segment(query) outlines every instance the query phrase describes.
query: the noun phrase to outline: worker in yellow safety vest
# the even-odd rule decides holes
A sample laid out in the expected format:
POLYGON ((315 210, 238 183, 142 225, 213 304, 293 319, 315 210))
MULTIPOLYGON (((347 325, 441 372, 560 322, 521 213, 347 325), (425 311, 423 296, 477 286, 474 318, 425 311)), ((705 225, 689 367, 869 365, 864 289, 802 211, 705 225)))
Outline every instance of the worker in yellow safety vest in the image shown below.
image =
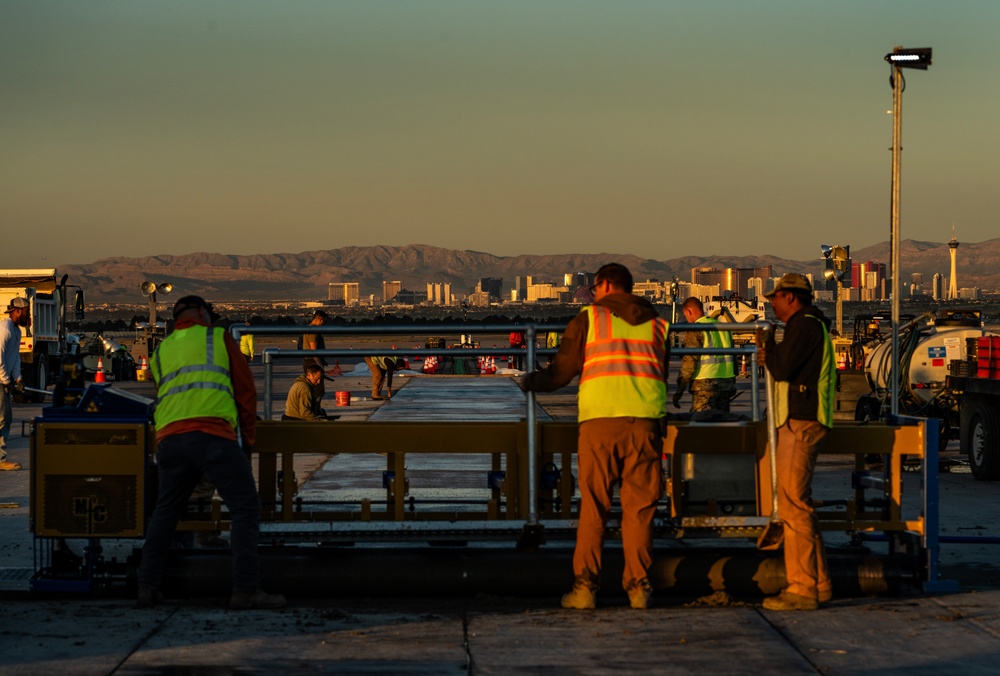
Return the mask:
POLYGON ((164 600, 159 589, 175 527, 198 480, 205 474, 215 486, 230 512, 233 567, 230 609, 284 607, 285 597, 260 590, 258 554, 260 502, 249 459, 255 439, 257 400, 253 377, 235 339, 221 328, 212 326, 214 309, 199 296, 183 296, 173 307, 174 330, 158 347, 151 360, 151 371, 158 390, 155 417, 159 490, 157 501, 146 535, 138 578, 138 606, 147 608, 164 600))
MULTIPOLYGON (((729 412, 731 401, 736 392, 736 381, 732 355, 714 354, 687 355, 683 357, 677 381, 677 388, 672 398, 674 408, 680 408, 680 400, 683 393, 689 389, 692 394, 691 412, 714 410, 729 412)), ((690 348, 732 348, 731 333, 725 331, 707 330, 703 331, 690 331, 685 333, 684 346, 690 348)), ((682 312, 687 322, 713 325, 719 321, 705 315, 702 301, 695 297, 690 297, 682 304, 682 312)))
POLYGON ((581 502, 573 564, 575 577, 573 589, 562 597, 561 603, 564 608, 588 609, 596 607, 596 592, 599 586, 603 542, 614 484, 620 484, 622 515, 621 528, 625 562, 623 581, 632 608, 646 609, 653 589, 647 576, 652 556, 652 523, 656 505, 663 492, 661 463, 667 391, 666 378, 669 349, 667 339, 669 324, 647 300, 632 294, 633 277, 626 267, 615 262, 599 268, 591 289, 595 302, 581 311, 567 326, 556 357, 546 369, 529 373, 521 384, 527 391, 552 391, 567 384, 579 374, 578 411, 579 427, 578 450, 581 502))
POLYGON ((830 322, 814 304, 811 282, 801 274, 789 273, 782 277, 767 297, 773 306, 776 318, 785 323, 782 342, 778 343, 771 332, 757 334, 758 360, 762 359, 775 382, 774 419, 778 429, 776 454, 779 513, 784 524, 784 560, 788 585, 780 595, 764 599, 764 608, 771 610, 813 610, 832 598, 832 589, 821 532, 812 502, 811 484, 818 454, 822 450, 828 430, 832 428, 836 382, 836 363, 829 328, 830 322))

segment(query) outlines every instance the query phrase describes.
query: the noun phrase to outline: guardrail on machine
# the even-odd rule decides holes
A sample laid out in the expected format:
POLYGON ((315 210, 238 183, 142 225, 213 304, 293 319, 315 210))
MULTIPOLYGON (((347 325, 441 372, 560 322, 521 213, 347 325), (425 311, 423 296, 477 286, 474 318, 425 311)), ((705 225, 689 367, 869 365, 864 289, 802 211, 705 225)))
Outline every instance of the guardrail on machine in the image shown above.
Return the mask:
MULTIPOLYGON (((260 426, 256 451, 260 456, 261 499, 270 509, 264 529, 280 535, 305 532, 313 541, 362 539, 372 533, 429 540, 447 530, 486 537, 510 534, 515 528, 539 529, 544 522, 546 534, 571 533, 576 515, 572 466, 576 448, 576 423, 536 421, 534 393, 526 393, 526 419, 520 422, 412 423, 380 422, 296 423, 292 426, 264 421, 260 426), (337 453, 385 453, 385 497, 362 501, 356 511, 316 510, 296 498, 291 459, 296 452, 329 453, 333 447, 337 453), (490 497, 480 511, 430 510, 406 496, 406 454, 445 452, 449 448, 491 455, 490 497), (468 438, 477 438, 476 449, 468 450, 468 438), (278 486, 279 459, 282 479, 278 486)), ((886 533, 892 550, 901 552, 916 541, 925 558, 926 589, 950 587, 950 583, 938 580, 936 437, 925 428, 934 421, 908 419, 889 424, 837 424, 830 434, 826 453, 856 456, 851 496, 817 511, 824 530, 869 534, 878 531, 886 533), (904 514, 902 503, 903 458, 919 458, 923 464, 921 511, 914 515, 904 514), (887 459, 881 478, 865 470, 864 455, 881 454, 887 459)), ((771 495, 767 457, 767 423, 760 420, 757 371, 751 368, 753 422, 717 424, 668 423, 663 454, 669 459, 666 500, 656 524, 658 536, 687 537, 708 534, 735 537, 755 537, 769 520, 771 495), (722 454, 741 455, 754 459, 756 499, 750 514, 720 512, 715 504, 693 514, 685 499, 685 465, 690 459, 722 454)), ((538 354, 551 354, 557 350, 535 350, 535 337, 539 332, 562 329, 561 325, 460 324, 429 328, 435 333, 503 333, 513 330, 526 332, 527 348, 403 349, 398 354, 448 356, 525 354, 530 365, 538 354)), ((269 417, 274 361, 307 356, 354 357, 385 354, 384 349, 265 350, 265 417, 269 417)), ((308 331, 326 334, 413 334, 421 329, 412 325, 383 327, 309 327, 308 331)), ((672 349, 672 355, 720 353, 755 357, 755 346, 720 349, 672 349)), ((749 331, 772 326, 768 321, 748 324, 715 324, 712 330, 749 331)), ((253 333, 300 335, 304 327, 250 327, 253 333)), ((671 331, 704 331, 702 324, 672 324, 671 331)), ((249 329, 238 326, 233 329, 237 335, 249 329)))

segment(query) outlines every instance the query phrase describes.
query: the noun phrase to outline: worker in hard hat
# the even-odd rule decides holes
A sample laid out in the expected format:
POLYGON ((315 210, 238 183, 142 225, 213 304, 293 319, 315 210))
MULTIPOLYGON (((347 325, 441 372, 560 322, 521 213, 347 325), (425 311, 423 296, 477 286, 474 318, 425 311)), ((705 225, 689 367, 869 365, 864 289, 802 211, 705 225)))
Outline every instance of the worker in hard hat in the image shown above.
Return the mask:
POLYGON ((832 589, 821 532, 812 502, 811 484, 818 455, 832 426, 837 375, 835 355, 829 332, 830 321, 814 304, 811 282, 803 275, 790 273, 782 277, 771 292, 765 295, 772 305, 777 319, 785 323, 782 342, 776 343, 772 332, 757 333, 758 359, 762 359, 775 382, 774 416, 778 434, 776 451, 778 495, 778 511, 784 524, 784 559, 788 587, 778 595, 764 599, 764 607, 769 610, 813 610, 832 598, 832 589))
MULTIPOLYGON (((680 408, 680 401, 684 392, 690 390, 692 394, 691 412, 711 410, 730 412, 730 402, 736 391, 735 371, 732 355, 714 354, 684 355, 677 381, 677 388, 672 398, 674 408, 680 408)), ((732 348, 732 340, 730 332, 710 330, 685 332, 684 348, 732 348)), ((702 301, 695 297, 688 297, 681 306, 686 322, 710 325, 717 324, 718 320, 705 315, 702 301)))
POLYGON ((401 359, 396 356, 366 356, 365 360, 371 372, 371 379, 372 381, 371 392, 373 400, 381 400, 392 397, 392 383, 393 373, 401 368, 401 359), (387 389, 387 397, 383 397, 381 392, 384 383, 387 389))
POLYGON ((7 318, 0 320, 0 391, 0 453, 0 471, 19 471, 22 467, 20 463, 9 460, 7 456, 7 441, 12 424, 12 398, 14 390, 23 392, 24 386, 21 376, 21 360, 20 355, 21 327, 30 327, 30 303, 25 297, 13 297, 6 309, 7 318))
MULTIPOLYGON (((325 350, 324 334, 316 332, 303 334, 299 339, 297 348, 301 350, 325 350)), ((322 310, 316 310, 307 325, 317 327, 326 325, 330 319, 329 314, 322 310)), ((303 369, 304 374, 309 365, 316 364, 324 368, 327 364, 325 357, 321 356, 308 356, 304 358, 303 369)), ((325 379, 321 379, 315 387, 316 399, 316 405, 321 406, 325 391, 325 379)))
POLYGON ((229 606, 234 609, 284 607, 285 597, 264 592, 259 585, 260 579, 258 555, 260 502, 249 458, 256 436, 257 397, 253 376, 233 337, 221 327, 213 327, 213 307, 199 296, 183 296, 173 307, 174 331, 162 341, 151 359, 151 371, 158 390, 155 416, 159 486, 157 502, 147 530, 138 577, 138 605, 145 608, 162 602, 163 596, 159 589, 175 527, 199 479, 205 474, 216 487, 231 515, 232 589, 229 606))
POLYGON ((611 509, 613 486, 620 483, 622 514, 622 539, 625 563, 623 581, 632 609, 646 609, 653 589, 647 576, 652 557, 652 521, 663 490, 661 464, 667 391, 666 380, 669 356, 668 323, 646 299, 632 294, 633 278, 627 267, 613 262, 599 268, 591 290, 595 302, 582 310, 567 326, 559 350, 550 367, 527 374, 521 385, 527 391, 552 391, 565 385, 579 374, 578 411, 579 424, 578 455, 581 500, 573 565, 575 579, 573 589, 562 597, 561 604, 564 608, 589 609, 596 607, 596 592, 599 586, 605 525, 611 509))

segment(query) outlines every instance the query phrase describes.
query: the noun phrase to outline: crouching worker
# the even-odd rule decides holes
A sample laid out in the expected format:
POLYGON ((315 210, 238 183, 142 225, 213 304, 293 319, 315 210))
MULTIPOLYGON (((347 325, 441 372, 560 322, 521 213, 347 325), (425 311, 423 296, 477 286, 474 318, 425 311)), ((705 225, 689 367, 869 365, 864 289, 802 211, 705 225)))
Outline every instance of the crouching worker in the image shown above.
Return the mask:
POLYGON ((151 359, 152 374, 157 387, 157 404, 155 415, 159 477, 158 499, 146 535, 138 578, 138 607, 147 607, 162 602, 164 596, 159 589, 173 532, 202 473, 207 475, 228 507, 232 521, 230 538, 233 561, 232 590, 229 607, 235 609, 284 607, 284 596, 268 594, 260 589, 258 553, 260 502, 248 456, 255 440, 257 399, 253 377, 236 341, 221 328, 212 326, 212 306, 196 295, 179 299, 172 310, 176 329, 160 345, 151 359), (240 448, 237 429, 244 445, 240 448))
POLYGON ((372 386, 372 400, 381 400, 392 397, 392 381, 393 373, 400 368, 400 358, 395 356, 387 356, 385 357, 365 357, 365 360, 368 365, 371 372, 372 386), (383 397, 381 392, 384 381, 387 389, 387 397, 383 397))
POLYGON ((325 420, 327 416, 323 410, 319 408, 315 394, 319 384, 323 380, 324 374, 323 368, 317 364, 311 364, 305 367, 305 373, 297 378, 290 389, 286 399, 285 410, 281 420, 313 421, 318 420, 325 420))
POLYGON ((580 374, 578 398, 579 421, 578 454, 581 501, 573 564, 575 580, 573 589, 562 597, 563 608, 594 609, 600 576, 605 525, 611 509, 614 483, 620 484, 622 513, 621 528, 625 563, 623 583, 633 609, 646 609, 653 589, 647 577, 652 557, 652 525, 657 503, 663 493, 661 464, 667 391, 666 380, 669 347, 667 342, 668 324, 648 301, 632 294, 633 278, 627 267, 612 263, 601 267, 596 274, 593 305, 588 306, 569 323, 553 363, 545 369, 527 374, 522 387, 529 391, 552 391, 567 384, 580 374))

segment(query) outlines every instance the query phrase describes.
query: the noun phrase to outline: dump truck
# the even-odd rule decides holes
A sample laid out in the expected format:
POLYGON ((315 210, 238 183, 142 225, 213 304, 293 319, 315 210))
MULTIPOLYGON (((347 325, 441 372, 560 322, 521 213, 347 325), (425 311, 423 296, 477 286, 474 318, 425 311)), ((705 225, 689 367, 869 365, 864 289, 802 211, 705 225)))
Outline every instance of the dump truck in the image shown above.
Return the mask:
POLYGON ((74 289, 74 318, 83 319, 84 299, 82 289, 66 284, 66 275, 60 280, 55 269, 0 269, 0 307, 7 308, 14 297, 28 298, 31 320, 30 326, 23 330, 20 348, 22 379, 26 386, 42 390, 51 382, 59 366, 60 356, 79 347, 78 343, 68 344, 66 331, 67 311, 67 289, 74 289))

